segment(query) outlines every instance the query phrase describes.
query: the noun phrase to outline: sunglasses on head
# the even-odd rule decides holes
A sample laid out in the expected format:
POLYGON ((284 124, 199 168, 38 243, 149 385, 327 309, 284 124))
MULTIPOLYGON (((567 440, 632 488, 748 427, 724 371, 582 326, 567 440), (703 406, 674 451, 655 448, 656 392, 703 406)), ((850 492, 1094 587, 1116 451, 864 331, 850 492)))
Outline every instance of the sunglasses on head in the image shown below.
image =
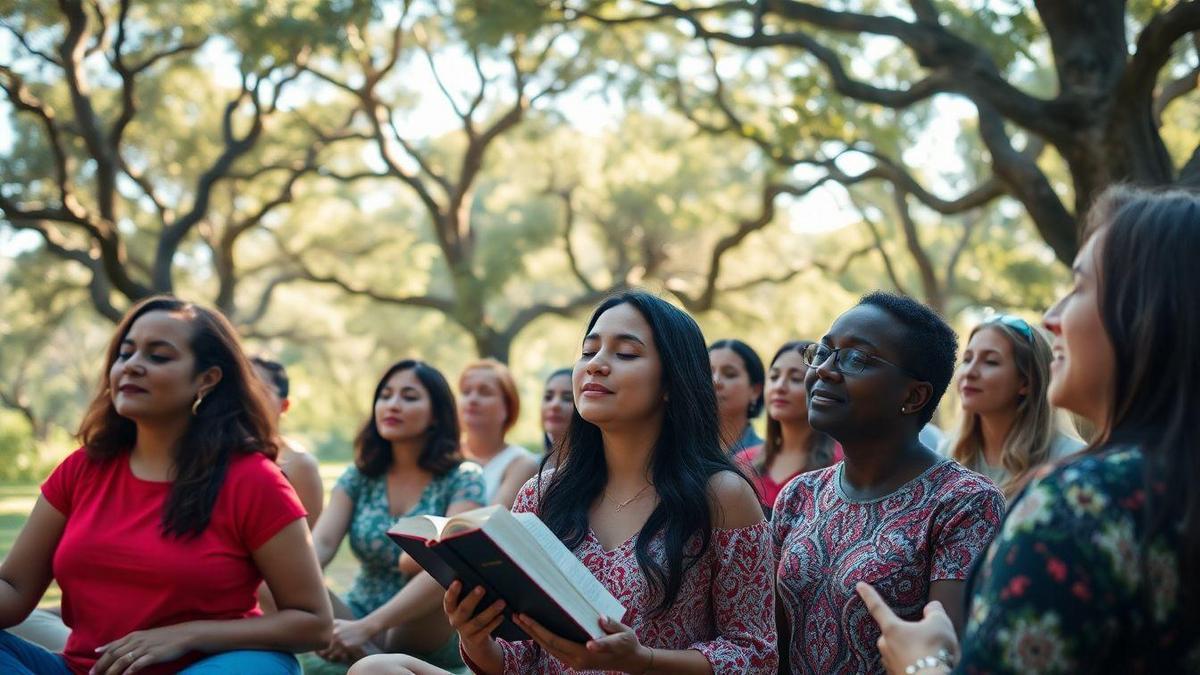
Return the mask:
POLYGON ((984 323, 996 323, 1001 324, 1012 329, 1024 337, 1031 345, 1034 341, 1034 330, 1030 324, 1025 320, 1017 316, 1006 314, 1002 314, 994 317, 984 323))

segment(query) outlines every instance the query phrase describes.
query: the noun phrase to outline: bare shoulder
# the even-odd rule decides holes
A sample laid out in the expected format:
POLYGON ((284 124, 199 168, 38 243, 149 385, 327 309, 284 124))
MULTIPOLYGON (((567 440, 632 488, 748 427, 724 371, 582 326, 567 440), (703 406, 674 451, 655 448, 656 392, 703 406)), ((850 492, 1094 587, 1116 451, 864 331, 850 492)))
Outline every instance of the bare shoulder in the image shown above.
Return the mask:
POLYGON ((722 471, 710 476, 707 488, 710 502, 713 506, 713 524, 716 529, 736 529, 751 526, 764 521, 764 514, 756 493, 744 477, 732 471, 722 471))
POLYGON ((277 459, 278 464, 285 474, 292 475, 299 473, 319 473, 319 460, 296 442, 288 440, 282 443, 277 459))

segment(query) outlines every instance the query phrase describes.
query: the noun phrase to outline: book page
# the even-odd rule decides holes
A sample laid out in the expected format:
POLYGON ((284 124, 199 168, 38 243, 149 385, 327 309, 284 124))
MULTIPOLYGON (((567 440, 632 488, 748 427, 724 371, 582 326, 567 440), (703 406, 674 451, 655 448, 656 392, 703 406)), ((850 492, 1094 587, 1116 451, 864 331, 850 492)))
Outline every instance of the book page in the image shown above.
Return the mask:
POLYGON ((520 513, 513 516, 538 544, 557 570, 561 571, 582 600, 595 609, 598 614, 620 621, 626 609, 583 564, 554 534, 534 513, 520 513))
POLYGON ((471 530, 478 529, 499 510, 507 510, 498 505, 494 505, 470 510, 449 518, 440 531, 440 538, 471 530))
POLYGON ((447 518, 429 515, 423 515, 397 519, 388 532, 413 537, 429 541, 435 541, 440 539, 443 529, 448 521, 447 518))

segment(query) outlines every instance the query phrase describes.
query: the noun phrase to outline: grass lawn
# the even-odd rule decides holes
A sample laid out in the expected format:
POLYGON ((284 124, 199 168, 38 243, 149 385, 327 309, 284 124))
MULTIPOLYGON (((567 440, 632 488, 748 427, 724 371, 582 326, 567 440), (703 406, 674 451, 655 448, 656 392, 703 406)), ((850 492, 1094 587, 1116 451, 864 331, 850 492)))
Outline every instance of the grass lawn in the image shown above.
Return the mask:
MULTIPOLYGON (((33 506, 38 494, 39 483, 27 484, 0 484, 0 559, 7 555, 9 550, 33 506)), ((348 589, 357 570, 357 564, 347 545, 344 542, 337 555, 326 570, 326 578, 329 585, 336 591, 340 592, 348 589)), ((321 463, 321 473, 327 494, 345 468, 346 463, 321 463)), ((60 592, 56 584, 52 584, 45 595, 41 604, 47 606, 57 605, 60 601, 60 592)))

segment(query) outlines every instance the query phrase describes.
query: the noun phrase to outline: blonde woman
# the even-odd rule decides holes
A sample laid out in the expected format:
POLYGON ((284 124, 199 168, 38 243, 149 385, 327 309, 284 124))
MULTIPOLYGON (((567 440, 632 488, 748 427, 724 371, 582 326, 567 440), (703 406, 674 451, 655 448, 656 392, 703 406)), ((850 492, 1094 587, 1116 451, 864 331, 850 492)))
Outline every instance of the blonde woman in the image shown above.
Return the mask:
POLYGON ((1010 315, 1001 315, 980 324, 972 331, 958 373, 958 385, 963 413, 961 425, 949 454, 962 465, 990 478, 1011 502, 1038 466, 1057 460, 1082 448, 1083 443, 1055 429, 1054 412, 1047 399, 1051 351, 1045 337, 1024 320, 1010 315))

